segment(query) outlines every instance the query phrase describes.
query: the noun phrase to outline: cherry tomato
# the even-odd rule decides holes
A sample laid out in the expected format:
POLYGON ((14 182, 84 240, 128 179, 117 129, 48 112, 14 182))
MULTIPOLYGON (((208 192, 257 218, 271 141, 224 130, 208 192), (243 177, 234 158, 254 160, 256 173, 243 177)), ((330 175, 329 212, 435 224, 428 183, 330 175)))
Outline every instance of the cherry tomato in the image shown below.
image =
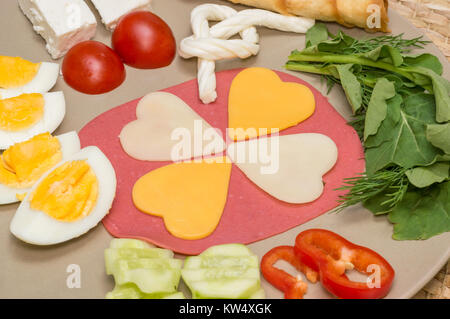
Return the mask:
POLYGON ((119 56, 110 48, 102 43, 95 41, 86 41, 78 44, 71 48, 66 55, 62 64, 62 72, 66 83, 74 89, 83 93, 90 94, 101 94, 111 91, 121 85, 125 79, 126 75, 125 68, 119 56))
POLYGON ((175 39, 170 28, 162 19, 150 12, 146 11, 138 11, 125 15, 119 22, 112 36, 112 44, 114 49, 119 55, 125 63, 133 67, 143 69, 151 69, 164 67, 170 65, 174 58, 176 53, 176 44, 175 39))

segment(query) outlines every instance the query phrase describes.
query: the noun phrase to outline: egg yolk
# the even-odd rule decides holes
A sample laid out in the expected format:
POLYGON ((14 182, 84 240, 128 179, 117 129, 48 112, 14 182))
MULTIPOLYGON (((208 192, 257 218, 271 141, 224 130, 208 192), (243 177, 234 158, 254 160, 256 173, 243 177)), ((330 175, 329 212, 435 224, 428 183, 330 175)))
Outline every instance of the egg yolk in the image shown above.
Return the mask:
POLYGON ((0 183, 15 188, 29 188, 46 172, 62 160, 61 146, 58 139, 52 136, 48 133, 44 133, 34 137, 27 141, 13 145, 0 156, 0 183))
POLYGON ((98 182, 97 178, 89 164, 83 160, 65 162, 64 164, 57 168, 45 178, 41 182, 31 195, 30 206, 32 209, 41 211, 53 218, 60 221, 69 222, 75 221, 89 215, 97 200, 98 192, 98 182))
POLYGON ((19 57, 0 56, 0 87, 6 89, 20 87, 30 82, 36 75, 40 67, 40 63, 33 63, 29 61, 23 59, 19 57))
POLYGON ((11 98, 0 100, 0 129, 6 131, 15 132, 23 130, 35 124, 43 117, 45 101, 42 95, 43 94, 34 93, 30 94, 23 94, 19 96, 11 98))

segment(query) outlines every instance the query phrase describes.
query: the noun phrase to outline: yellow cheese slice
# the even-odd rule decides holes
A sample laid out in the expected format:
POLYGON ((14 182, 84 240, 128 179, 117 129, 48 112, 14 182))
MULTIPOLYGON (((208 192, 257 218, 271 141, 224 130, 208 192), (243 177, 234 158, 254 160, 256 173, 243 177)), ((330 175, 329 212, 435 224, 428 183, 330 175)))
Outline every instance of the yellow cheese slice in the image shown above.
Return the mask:
POLYGON ((217 157, 212 159, 205 159, 198 162, 185 162, 168 165, 152 171, 141 177, 134 185, 132 195, 135 206, 144 213, 162 217, 168 231, 175 237, 190 240, 200 239, 208 236, 214 231, 220 220, 226 203, 232 164, 226 157, 217 157))
POLYGON ((228 125, 230 138, 234 140, 242 140, 265 135, 294 126, 310 117, 314 113, 315 107, 315 99, 313 94, 309 88, 298 83, 288 82, 283 82, 275 72, 268 69, 255 67, 246 69, 241 72, 233 79, 229 96, 229 104, 228 109, 229 121, 228 125))

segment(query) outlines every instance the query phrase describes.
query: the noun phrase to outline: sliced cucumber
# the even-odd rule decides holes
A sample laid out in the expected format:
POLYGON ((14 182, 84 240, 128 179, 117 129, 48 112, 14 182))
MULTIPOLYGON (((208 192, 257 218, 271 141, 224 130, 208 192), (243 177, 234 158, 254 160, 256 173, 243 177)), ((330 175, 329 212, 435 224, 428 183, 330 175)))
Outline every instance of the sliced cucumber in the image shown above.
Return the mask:
POLYGON ((184 266, 185 269, 210 268, 238 267, 245 268, 249 267, 253 267, 258 268, 259 262, 257 256, 239 256, 241 257, 224 256, 220 255, 216 256, 211 255, 207 256, 200 255, 186 258, 184 266))
POLYGON ((127 270, 142 269, 167 269, 167 268, 175 270, 181 270, 182 266, 182 260, 178 259, 160 258, 141 258, 139 259, 121 259, 117 261, 118 263, 119 269, 127 270))
POLYGON ((245 299, 249 297, 259 289, 260 289, 260 283, 259 279, 245 279, 240 278, 238 279, 212 280, 208 281, 200 281, 192 282, 188 285, 192 292, 192 297, 195 299, 245 299))
POLYGON ((162 299, 186 299, 186 298, 182 292, 176 292, 178 293, 171 294, 161 298, 162 299))
POLYGON ((225 245, 221 245, 213 246, 205 250, 205 251, 200 255, 204 257, 209 256, 229 256, 234 257, 247 256, 251 256, 255 255, 244 245, 240 244, 223 244, 225 245))
POLYGON ((110 244, 110 248, 116 249, 117 248, 140 248, 138 249, 147 248, 155 248, 155 246, 146 242, 140 240, 134 239, 118 238, 116 238, 112 240, 110 244))
POLYGON ((181 274, 181 260, 175 259, 158 259, 153 259, 117 260, 113 274, 116 284, 121 285, 128 283, 133 283, 144 293, 171 293, 177 290, 181 274))
POLYGON ((183 278, 190 282, 201 281, 219 280, 234 279, 244 278, 249 279, 255 279, 259 280, 260 276, 259 270, 256 268, 231 268, 213 269, 209 268, 205 269, 183 269, 182 272, 183 278))
POLYGON ((182 274, 182 278, 190 289, 194 299, 212 298, 243 299, 251 297, 260 290, 260 281, 259 262, 257 256, 252 253, 246 246, 238 244, 228 244, 210 247, 200 255, 186 258, 182 274))
POLYGON ((139 289, 135 284, 127 284, 123 285, 116 285, 113 291, 106 294, 106 299, 186 299, 182 292, 170 293, 160 293, 150 294, 142 293, 139 289))
POLYGON ((120 259, 124 259, 131 260, 129 259, 150 258, 173 258, 173 252, 169 250, 162 249, 156 248, 118 248, 114 249, 110 248, 105 250, 105 258, 106 274, 113 274, 115 266, 115 262, 120 259))
POLYGON ((142 299, 143 295, 139 290, 134 284, 126 284, 124 285, 116 285, 116 286, 113 291, 107 293, 106 298, 107 299, 142 299))
POLYGON ((106 249, 104 253, 106 273, 114 276, 116 287, 105 296, 109 299, 134 299, 185 298, 177 290, 181 275, 182 260, 174 259, 174 253, 169 250, 157 248, 152 245, 140 240, 134 239, 113 239, 110 244, 110 248, 106 249))
POLYGON ((249 297, 248 299, 264 299, 266 298, 265 293, 265 291, 261 288, 258 290, 249 297))

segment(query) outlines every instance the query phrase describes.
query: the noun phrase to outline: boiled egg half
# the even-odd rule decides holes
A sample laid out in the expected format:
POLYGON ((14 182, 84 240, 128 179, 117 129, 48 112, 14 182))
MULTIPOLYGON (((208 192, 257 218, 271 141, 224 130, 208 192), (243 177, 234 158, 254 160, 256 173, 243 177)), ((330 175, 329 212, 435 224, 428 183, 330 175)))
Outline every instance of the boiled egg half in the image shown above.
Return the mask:
POLYGON ((13 97, 0 100, 0 149, 5 149, 13 145, 27 140, 36 135, 47 132, 51 133, 60 125, 64 118, 66 110, 65 101, 63 92, 53 92, 49 93, 28 93, 13 97))
POLYGON ((70 132, 54 137, 47 132, 35 136, 27 141, 15 144, 3 152, 0 156, 0 204, 7 204, 17 202, 25 196, 40 177, 57 165, 60 161, 65 160, 80 150, 80 141, 76 132, 70 132))
POLYGON ((44 93, 49 91, 56 83, 59 73, 59 65, 56 63, 41 62, 43 63, 33 63, 19 57, 0 56, 0 98, 4 99, 20 95, 24 93, 44 93))
POLYGON ((87 232, 98 224, 110 210, 116 191, 116 178, 114 169, 107 157, 95 145, 83 149, 66 160, 61 162, 37 181, 20 205, 10 225, 10 231, 18 238, 27 243, 38 245, 49 245, 61 243, 80 236, 87 232))

